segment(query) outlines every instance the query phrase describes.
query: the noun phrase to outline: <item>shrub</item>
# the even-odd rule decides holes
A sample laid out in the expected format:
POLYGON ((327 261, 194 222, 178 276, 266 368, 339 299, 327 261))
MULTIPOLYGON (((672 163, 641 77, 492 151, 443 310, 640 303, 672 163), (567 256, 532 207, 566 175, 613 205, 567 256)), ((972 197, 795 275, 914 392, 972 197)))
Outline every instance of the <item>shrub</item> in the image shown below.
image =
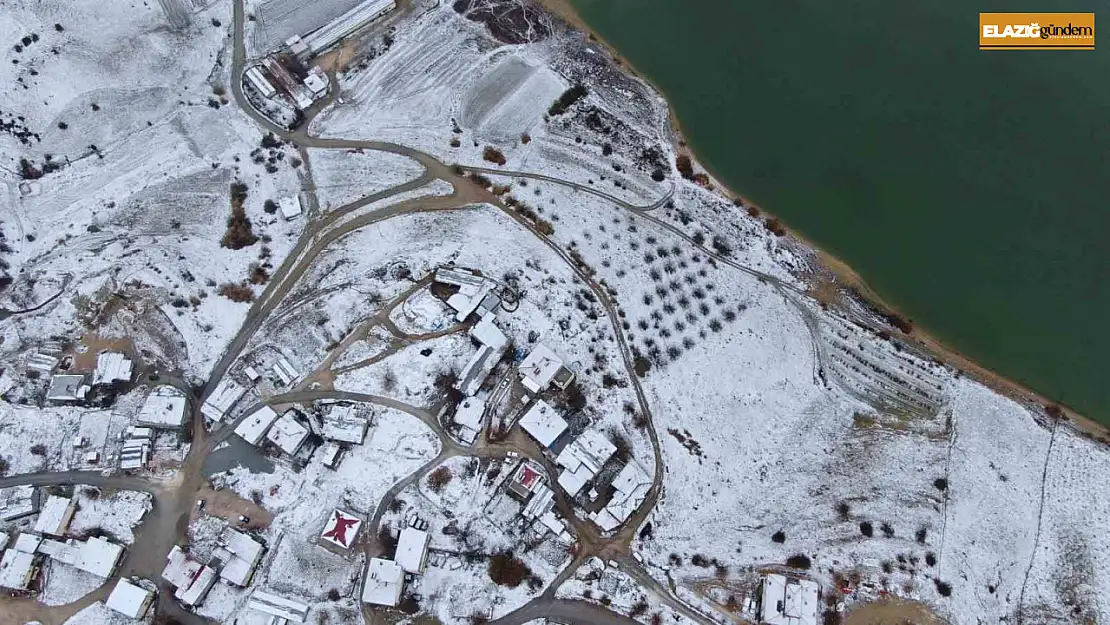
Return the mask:
POLYGON ((935 554, 932 552, 927 552, 925 556, 925 562, 929 567, 933 567, 936 565, 937 561, 935 554))
POLYGON ((692 162, 688 155, 680 155, 676 158, 675 165, 677 170, 683 178, 691 180, 694 178, 694 174, 692 162))
POLYGON ((894 537, 894 530, 892 526, 887 522, 883 522, 880 528, 885 537, 890 538, 894 537))
POLYGON ((703 568, 707 568, 709 565, 709 561, 704 555, 696 554, 691 557, 691 563, 696 566, 703 568))
POLYGON ((504 551, 491 556, 487 569, 490 579, 496 584, 510 588, 515 588, 532 576, 532 571, 524 562, 514 556, 511 551, 504 551))
POLYGON ((230 186, 232 210, 227 222, 227 229, 221 240, 221 246, 231 249, 236 250, 252 245, 259 240, 252 230, 252 224, 246 216, 243 204, 247 196, 247 186, 237 182, 230 186))
POLYGON ((30 446, 30 453, 34 455, 41 456, 45 456, 47 452, 46 446, 42 443, 38 443, 30 446))
POLYGON ((799 569, 806 570, 810 569, 812 563, 809 557, 801 554, 797 554, 790 557, 786 560, 786 566, 799 569))
POLYGON ((873 537, 873 527, 871 523, 872 522, 864 521, 859 524, 859 528, 862 535, 866 537, 873 537))
POLYGON ((571 106, 583 98, 588 94, 588 89, 580 84, 575 84, 569 88, 549 107, 548 114, 551 116, 557 116, 563 114, 571 106))
POLYGON ((634 357, 633 363, 634 371, 639 377, 643 377, 650 371, 652 364, 648 358, 642 355, 638 355, 634 357))
POLYGON ((331 601, 338 601, 341 597, 339 590, 335 588, 331 588, 327 593, 327 598, 331 601))
POLYGON ((764 222, 764 228, 779 237, 786 235, 786 227, 775 217, 768 217, 764 222))
POLYGON ((277 212, 278 206, 272 199, 268 199, 264 201, 263 210, 268 214, 273 214, 277 212))
POLYGON ((261 285, 266 283, 269 279, 270 275, 268 273, 263 267, 256 263, 252 263, 250 266, 249 280, 251 284, 261 285))
POLYGON ((449 484, 453 476, 449 468, 445 466, 440 466, 429 474, 427 481, 429 488, 435 492, 439 493, 449 484))
POLYGON ((454 137, 449 141, 449 143, 450 147, 455 148, 457 148, 461 146, 461 142, 458 138, 454 137))
POLYGON ((6 474, 10 466, 10 462, 6 459, 8 458, 0 457, 0 477, 6 474))
POLYGON ((483 151, 483 159, 501 166, 506 164, 506 159, 503 153, 493 146, 486 146, 483 151))
POLYGON ((926 540, 927 533, 927 529, 924 527, 922 527, 917 530, 915 535, 916 541, 920 544, 925 544, 926 540))
POLYGON ((934 578, 934 582, 937 591, 941 596, 945 597, 949 597, 951 594, 951 588, 950 584, 942 581, 938 578, 934 578))
POLYGON ((753 218, 759 218, 761 211, 757 206, 749 204, 746 209, 748 215, 753 218))
POLYGON ((781 544, 785 542, 786 537, 783 531, 779 530, 774 533, 771 538, 773 542, 781 544))
POLYGON ((530 143, 531 139, 530 135, 526 133, 521 135, 521 140, 522 144, 526 144, 530 143))
POLYGON ((254 293, 252 288, 248 285, 244 283, 239 284, 229 283, 223 283, 218 289, 218 294, 234 302, 243 303, 254 301, 254 293))
POLYGON ((842 501, 836 505, 836 510, 838 517, 841 521, 847 521, 849 517, 851 509, 849 503, 842 501))
POLYGON ((933 483, 934 487, 941 491, 946 491, 948 485, 946 478, 937 478, 933 483))

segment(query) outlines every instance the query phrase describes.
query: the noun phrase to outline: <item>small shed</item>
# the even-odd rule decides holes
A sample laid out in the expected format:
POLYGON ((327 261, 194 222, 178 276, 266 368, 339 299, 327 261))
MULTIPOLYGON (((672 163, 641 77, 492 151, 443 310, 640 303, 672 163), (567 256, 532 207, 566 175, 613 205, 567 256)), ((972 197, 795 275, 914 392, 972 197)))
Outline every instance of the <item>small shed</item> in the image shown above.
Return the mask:
POLYGON ((404 584, 404 570, 394 561, 378 558, 371 558, 368 568, 362 595, 363 602, 380 606, 394 607, 399 604, 404 584))
POLYGON ((155 596, 153 592, 126 580, 120 579, 104 604, 109 608, 132 619, 143 619, 153 602, 155 596))
POLYGON ((395 559, 398 565, 406 572, 416 574, 423 574, 426 568, 430 542, 430 535, 425 531, 416 529, 412 527, 406 527, 400 533, 397 545, 395 559))

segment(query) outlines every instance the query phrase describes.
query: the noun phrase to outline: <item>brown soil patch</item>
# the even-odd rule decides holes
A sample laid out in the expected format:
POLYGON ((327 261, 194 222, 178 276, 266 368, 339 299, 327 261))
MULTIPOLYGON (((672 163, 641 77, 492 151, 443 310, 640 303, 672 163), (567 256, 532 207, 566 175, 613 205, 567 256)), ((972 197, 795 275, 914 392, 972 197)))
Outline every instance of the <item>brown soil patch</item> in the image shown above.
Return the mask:
POLYGON ((922 603, 895 599, 888 599, 881 601, 856 607, 849 612, 843 621, 844 625, 947 625, 944 620, 932 613, 930 609, 922 603))
POLYGON ((206 502, 203 511, 194 506, 190 520, 194 520, 201 514, 223 518, 234 527, 246 529, 263 529, 268 527, 273 519, 272 514, 264 508, 250 500, 241 497, 231 489, 214 490, 207 484, 197 492, 197 498, 206 502), (240 515, 248 517, 251 521, 245 525, 239 523, 238 519, 240 515))
POLYGON ((90 332, 80 338, 80 344, 86 348, 83 354, 75 349, 73 353, 73 371, 90 371, 96 368, 98 354, 102 351, 107 350, 120 352, 130 355, 135 353, 134 345, 131 339, 126 337, 118 338, 110 338, 100 337, 96 332, 90 332))

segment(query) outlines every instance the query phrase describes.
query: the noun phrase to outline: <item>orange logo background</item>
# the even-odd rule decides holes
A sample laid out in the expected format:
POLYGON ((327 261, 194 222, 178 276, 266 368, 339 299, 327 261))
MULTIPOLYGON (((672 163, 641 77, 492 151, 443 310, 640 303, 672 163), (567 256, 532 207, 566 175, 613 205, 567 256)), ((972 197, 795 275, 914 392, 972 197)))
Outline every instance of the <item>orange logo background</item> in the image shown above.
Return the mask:
POLYGON ((1024 50, 1028 49, 1093 50, 1095 18, 1093 13, 979 13, 979 49, 1024 50))

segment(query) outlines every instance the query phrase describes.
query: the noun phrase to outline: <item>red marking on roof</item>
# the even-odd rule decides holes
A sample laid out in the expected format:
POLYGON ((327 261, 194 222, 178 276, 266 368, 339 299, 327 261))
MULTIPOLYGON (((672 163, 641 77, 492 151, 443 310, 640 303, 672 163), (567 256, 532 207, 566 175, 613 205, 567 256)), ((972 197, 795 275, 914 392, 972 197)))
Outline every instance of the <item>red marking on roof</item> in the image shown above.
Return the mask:
POLYGON ((345 546, 348 546, 350 540, 347 536, 347 530, 351 527, 359 523, 358 519, 347 517, 338 511, 334 511, 333 527, 322 535, 322 537, 332 539, 340 543, 345 546))
POLYGON ((518 474, 518 481, 521 485, 530 490, 541 476, 538 472, 525 463, 518 474))

